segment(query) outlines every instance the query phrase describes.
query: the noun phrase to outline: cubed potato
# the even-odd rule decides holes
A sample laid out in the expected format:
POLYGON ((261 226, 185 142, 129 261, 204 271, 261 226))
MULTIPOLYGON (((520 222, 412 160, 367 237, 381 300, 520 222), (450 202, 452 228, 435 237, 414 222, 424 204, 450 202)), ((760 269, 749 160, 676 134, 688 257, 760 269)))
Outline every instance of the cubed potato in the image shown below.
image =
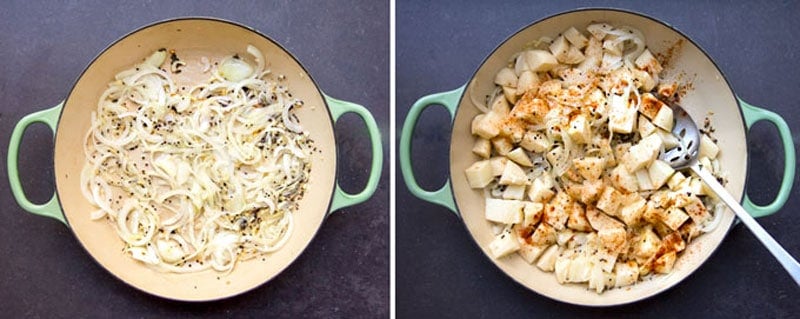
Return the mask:
POLYGON ((500 133, 500 127, 502 122, 502 118, 498 114, 491 112, 487 113, 478 120, 473 122, 472 133, 486 139, 492 139, 500 133))
POLYGON ((505 87, 510 87, 514 88, 517 87, 518 78, 516 74, 513 69, 507 67, 500 70, 495 76, 494 83, 500 86, 505 87))
POLYGON ((588 58, 596 58, 599 62, 602 58, 603 53, 601 40, 592 37, 590 38, 584 51, 585 56, 588 58))
POLYGON ((530 200, 534 202, 544 203, 549 201, 553 197, 555 193, 552 189, 553 186, 549 179, 539 177, 533 181, 532 185, 529 190, 528 195, 530 200))
POLYGON ((642 264, 647 261, 653 256, 655 255, 661 245, 661 241, 654 231, 649 227, 645 227, 641 232, 639 236, 639 240, 634 244, 634 256, 638 263, 642 264))
POLYGON ((584 157, 580 158, 573 159, 573 165, 577 170, 582 177, 587 180, 598 180, 602 174, 605 167, 605 159, 601 157, 584 157))
POLYGON ((646 203, 644 214, 643 212, 642 217, 644 221, 651 224, 655 224, 663 220, 666 213, 655 201, 651 200, 646 203))
POLYGON ((549 52, 542 50, 529 50, 521 53, 517 60, 523 59, 525 66, 516 69, 518 75, 522 73, 518 70, 529 70, 535 72, 545 72, 550 70, 558 64, 558 62, 553 54, 549 52))
POLYGON ((491 154, 491 143, 489 140, 482 138, 477 138, 474 144, 472 151, 475 154, 485 159, 489 158, 491 154))
POLYGON ((523 209, 523 223, 530 226, 535 225, 540 221, 543 214, 544 205, 541 203, 525 202, 523 209))
POLYGON ((503 96, 511 103, 516 103, 518 99, 518 95, 515 93, 517 92, 515 87, 503 86, 502 85, 503 96))
POLYGON ((651 135, 643 138, 638 144, 632 146, 622 157, 621 161, 627 169, 628 172, 634 172, 649 165, 656 157, 662 145, 662 141, 660 137, 655 135, 651 135))
POLYGON ((545 155, 545 157, 548 161, 551 166, 555 166, 562 161, 566 159, 566 155, 567 155, 564 149, 564 147, 558 146, 557 146, 549 150, 545 155))
POLYGON ((575 46, 574 45, 570 45, 567 52, 563 58, 563 63, 572 65, 581 63, 585 60, 585 56, 581 50, 575 46))
POLYGON ((538 91, 540 80, 538 76, 535 72, 531 71, 525 71, 518 77, 517 87, 516 91, 517 95, 531 94, 535 95, 538 91))
POLYGON ((677 252, 669 252, 662 255, 656 259, 653 263, 653 269, 656 273, 665 274, 671 272, 674 266, 675 262, 677 258, 677 252))
POLYGON ((615 278, 615 287, 622 287, 631 285, 637 282, 639 275, 639 265, 634 261, 629 261, 625 262, 621 262, 616 264, 614 268, 615 278))
POLYGON ((634 77, 635 83, 639 89, 646 92, 651 91, 657 84, 656 79, 649 73, 645 71, 637 69, 634 69, 630 71, 634 77))
POLYGON ((567 223, 567 227, 576 231, 589 232, 593 230, 586 217, 585 210, 581 205, 575 204, 569 211, 569 215, 567 223))
POLYGON ((496 152, 500 155, 506 156, 513 148, 513 144, 510 138, 506 137, 496 137, 491 139, 492 144, 496 152))
MULTIPOLYGON (((595 257, 595 263, 601 268, 603 272, 611 272, 620 254, 618 251, 614 251, 610 249, 603 247, 600 239, 597 239, 597 244, 592 246, 590 249, 596 250, 596 253, 592 256, 595 257)), ((621 228, 610 228, 617 230, 621 228)))
POLYGON ((671 131, 673 129, 674 123, 673 110, 669 107, 662 107, 653 119, 653 123, 654 125, 667 131, 671 131))
POLYGON ((549 47, 550 53, 560 62, 564 63, 564 59, 569 49, 569 43, 563 35, 553 40, 549 47))
POLYGON ((547 114, 550 109, 546 101, 536 98, 536 92, 532 91, 527 91, 517 102, 509 115, 514 118, 522 120, 526 123, 535 124, 543 123, 547 114))
POLYGON ((607 72, 613 70, 612 67, 621 66, 622 64, 622 56, 613 54, 603 50, 600 68, 601 68, 601 72, 607 72))
POLYGON ((638 130, 641 136, 644 137, 648 136, 656 132, 656 128, 645 116, 641 115, 640 115, 638 119, 638 130))
POLYGON ((662 129, 658 128, 655 135, 657 135, 661 138, 663 145, 666 150, 669 150, 680 145, 680 143, 677 137, 670 132, 662 129))
POLYGON ((603 246, 604 247, 613 252, 622 252, 626 246, 626 242, 627 232, 622 228, 605 228, 598 231, 598 237, 603 246))
POLYGON ((506 155, 509 159, 522 166, 529 167, 531 167, 533 164, 528 156, 523 149, 518 147, 513 150, 506 155))
POLYGON ((653 119, 657 116, 661 109, 665 108, 669 108, 665 103, 661 101, 651 93, 643 93, 641 96, 641 103, 639 111, 649 119, 653 119))
POLYGON ((586 144, 591 142, 592 138, 591 128, 586 116, 582 114, 575 116, 569 124, 567 131, 567 133, 572 141, 578 144, 586 144))
POLYGON ((505 190, 502 194, 502 199, 519 200, 523 200, 525 196, 526 190, 526 185, 508 185, 505 190))
POLYGON ((587 28, 587 29, 595 39, 600 40, 604 39, 607 33, 613 29, 613 28, 614 27, 607 23, 597 23, 593 24, 590 24, 587 28))
POLYGON ((585 210, 586 217, 593 229, 598 230, 612 228, 623 228, 624 224, 621 222, 591 206, 587 206, 585 210))
POLYGON ((627 193, 634 192, 638 191, 639 187, 637 179, 635 175, 631 173, 626 169, 625 165, 617 165, 611 172, 609 177, 614 187, 627 193))
POLYGON ((687 221, 690 217, 681 208, 673 207, 669 207, 662 216, 662 220, 661 221, 671 229, 677 231, 683 223, 687 221))
POLYGON ((675 231, 665 235, 662 238, 662 251, 671 251, 680 252, 684 250, 686 246, 686 243, 681 236, 679 232, 675 231))
POLYGON ((719 148, 714 141, 705 134, 702 134, 700 143, 698 157, 707 157, 714 160, 719 152, 719 148))
POLYGON ((544 208, 543 221, 547 223, 557 230, 563 230, 566 226, 569 214, 568 210, 571 209, 574 202, 570 196, 564 192, 559 192, 546 204, 544 208))
POLYGON ((524 260, 530 264, 533 264, 542 254, 549 246, 542 246, 526 244, 522 243, 519 248, 518 253, 524 260))
POLYGON ((579 283, 587 282, 591 276, 591 271, 593 267, 593 264, 587 256, 582 255, 578 255, 569 260, 566 279, 566 282, 579 283))
POLYGON ((645 191, 651 190, 655 189, 650 179, 648 171, 645 167, 641 169, 637 170, 634 174, 636 177, 639 191, 645 191))
POLYGON ((501 258, 508 255, 518 251, 520 247, 519 243, 513 232, 504 231, 500 234, 496 236, 494 240, 490 243, 489 247, 491 251, 494 258, 501 258))
POLYGON ((473 119, 471 123, 471 134, 476 135, 478 135, 477 132, 481 124, 481 121, 485 118, 487 114, 477 114, 473 119))
POLYGON ((635 59, 634 63, 638 68, 646 71, 652 74, 657 74, 661 72, 663 68, 659 62, 655 57, 649 50, 650 49, 646 49, 635 59))
POLYGON ((614 216, 618 216, 620 206, 622 205, 623 198, 622 194, 613 187, 609 186, 606 186, 603 191, 598 200, 596 206, 604 212, 609 215, 614 216))
POLYGON ((535 132, 529 131, 524 136, 520 144, 521 147, 529 151, 538 153, 542 153, 548 150, 552 144, 549 138, 544 134, 539 132, 535 132))
POLYGON ((566 246, 568 242, 572 239, 574 235, 574 231, 570 229, 567 228, 556 232, 556 243, 560 246, 566 246))
POLYGON ((506 224, 516 224, 522 222, 523 218, 523 209, 525 205, 524 202, 517 200, 508 200, 492 198, 486 198, 485 205, 485 218, 489 221, 506 224))
POLYGON ((607 38, 603 43, 603 48, 605 52, 611 55, 618 56, 622 56, 623 46, 623 42, 621 41, 616 41, 616 38, 612 39, 607 38))
POLYGON ((602 192, 605 186, 602 180, 584 180, 581 185, 577 185, 578 196, 577 199, 581 202, 585 204, 594 204, 597 200, 599 196, 602 192))
POLYGON ((625 202, 622 208, 620 209, 619 214, 620 217, 626 225, 631 226, 639 225, 642 221, 642 216, 645 210, 646 206, 646 200, 636 193, 631 193, 626 196, 625 202))
POLYGON ((527 184, 528 180, 527 176, 521 167, 511 161, 508 161, 505 166, 503 173, 500 177, 499 184, 504 185, 523 185, 527 184))
POLYGON ((667 181, 671 179, 675 171, 669 164, 663 161, 656 159, 650 165, 648 169, 648 174, 654 190, 662 187, 667 181))
POLYGON ((693 195, 689 197, 690 199, 688 204, 682 207, 695 223, 702 226, 705 222, 713 217, 702 202, 699 197, 693 195))
POLYGON ((511 111, 511 106, 508 102, 508 100, 501 96, 495 97, 490 106, 490 113, 494 113, 498 115, 502 118, 508 116, 511 111))
POLYGON ((471 188, 483 188, 489 184, 494 178, 492 175, 492 169, 491 165, 489 161, 484 160, 473 163, 470 167, 468 167, 465 171, 468 183, 471 188))
POLYGON ((635 106, 629 103, 627 94, 621 95, 612 94, 609 99, 609 130, 618 133, 626 134, 631 133, 636 125, 637 115, 637 111, 635 106))
POLYGON ((545 272, 553 272, 555 268, 555 263, 558 256, 559 250, 558 245, 552 245, 544 251, 539 259, 536 264, 539 269, 545 272))
POLYGON ((580 49, 584 47, 588 44, 588 38, 582 34, 574 27, 571 27, 565 31, 564 30, 563 36, 573 45, 580 49))
POLYGON ((492 169, 492 174, 494 177, 501 176, 503 172, 505 169, 506 163, 508 162, 508 158, 506 157, 500 156, 496 156, 489 159, 490 164, 492 169))
POLYGON ((556 243, 556 230, 551 226, 546 223, 539 223, 535 230, 530 238, 530 243, 534 245, 548 245, 556 243))
POLYGON ((680 172, 675 172, 669 179, 667 182, 669 188, 674 191, 678 189, 682 182, 683 183, 686 179, 686 177, 680 172))

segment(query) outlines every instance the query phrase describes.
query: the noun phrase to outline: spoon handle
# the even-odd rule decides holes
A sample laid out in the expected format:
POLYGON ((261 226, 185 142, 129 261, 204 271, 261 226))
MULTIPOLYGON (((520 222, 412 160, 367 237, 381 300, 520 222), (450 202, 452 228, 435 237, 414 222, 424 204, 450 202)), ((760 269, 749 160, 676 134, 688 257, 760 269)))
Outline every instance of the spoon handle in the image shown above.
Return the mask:
POLYGON ((716 193, 716 195, 721 199, 751 231, 767 248, 780 263, 789 273, 798 285, 800 285, 800 265, 797 260, 788 253, 772 236, 767 233, 761 225, 757 223, 753 217, 748 214, 745 210, 709 172, 701 170, 696 161, 690 168, 716 193))

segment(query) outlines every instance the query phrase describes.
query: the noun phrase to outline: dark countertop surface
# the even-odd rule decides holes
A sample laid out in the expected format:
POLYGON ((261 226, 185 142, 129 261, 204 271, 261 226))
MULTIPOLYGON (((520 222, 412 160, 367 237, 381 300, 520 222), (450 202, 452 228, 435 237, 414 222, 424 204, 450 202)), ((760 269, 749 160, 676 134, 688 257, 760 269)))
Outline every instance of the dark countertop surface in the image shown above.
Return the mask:
MULTIPOLYGON (((0 14, 0 100, 0 214, 3 224, 0 234, 0 317, 91 317, 186 317, 192 315, 207 315, 217 317, 321 317, 325 318, 384 317, 389 313, 389 214, 388 161, 384 161, 383 177, 375 196, 368 202, 336 212, 326 220, 306 251, 282 273, 265 285, 237 297, 211 303, 185 303, 166 300, 143 293, 118 280, 91 259, 68 229, 60 222, 26 213, 16 204, 7 186, 6 155, 11 129, 24 115, 53 106, 66 97, 78 75, 97 54, 114 40, 145 24, 176 16, 212 16, 240 22, 267 34, 288 49, 302 62, 324 91, 334 97, 362 104, 371 110, 382 130, 384 154, 388 154, 389 128, 389 1, 282 1, 203 1, 12 1, 4 4, 0 14)), ((53 192, 52 135, 44 125, 33 125, 24 137, 20 155, 20 169, 24 189, 35 202, 45 202, 53 192)), ((336 127, 339 152, 339 169, 343 189, 353 192, 360 190, 366 181, 370 147, 365 127, 357 116, 350 114, 342 118, 336 127)))
MULTIPOLYGON (((612 6, 642 12, 668 22, 699 43, 716 61, 740 97, 753 104, 779 113, 789 124, 794 133, 795 146, 800 136, 800 112, 796 111, 800 95, 797 84, 800 80, 800 7, 797 2, 785 1, 746 2, 726 4, 714 1, 610 1, 599 3, 580 1, 517 1, 469 3, 456 0, 399 2, 397 6, 397 127, 401 128, 409 107, 419 98, 427 94, 451 90, 466 83, 487 54, 512 33, 545 16, 575 8, 593 6, 612 6)), ((735 318, 746 317, 771 318, 800 317, 800 289, 771 255, 743 225, 736 226, 709 260, 683 282, 655 297, 629 305, 609 308, 586 308, 558 302, 539 295, 514 282, 483 255, 460 220, 445 208, 419 200, 408 193, 398 172, 397 203, 397 313, 400 318, 444 317, 450 318, 605 317, 735 318)), ((412 159, 420 184, 428 189, 438 189, 447 178, 450 129, 448 125, 449 117, 443 108, 431 108, 423 113, 414 136, 412 159)), ((771 124, 759 123, 749 133, 750 170, 748 181, 749 194, 756 203, 763 204, 772 201, 782 174, 783 155, 779 138, 771 124)), ((796 217, 800 202, 800 189, 796 178, 792 195, 782 211, 758 220, 792 255, 800 257, 800 225, 796 217)))

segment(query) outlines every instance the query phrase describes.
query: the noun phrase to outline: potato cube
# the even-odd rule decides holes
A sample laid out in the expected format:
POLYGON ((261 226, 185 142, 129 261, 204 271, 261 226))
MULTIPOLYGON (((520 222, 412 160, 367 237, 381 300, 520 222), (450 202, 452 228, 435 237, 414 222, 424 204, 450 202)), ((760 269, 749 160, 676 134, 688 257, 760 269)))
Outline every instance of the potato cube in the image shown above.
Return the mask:
POLYGON ((643 138, 638 144, 632 146, 622 157, 621 163, 622 162, 629 172, 634 172, 649 165, 656 157, 662 145, 662 139, 655 135, 651 135, 643 138))
POLYGON ((671 131, 673 127, 674 123, 673 110, 669 107, 662 107, 653 119, 653 123, 654 125, 667 131, 671 131))
POLYGON ((560 192, 544 206, 544 210, 543 221, 549 224, 557 230, 563 230, 568 219, 569 213, 568 211, 574 203, 570 196, 564 192, 560 192))
POLYGON ((641 115, 640 114, 638 121, 638 130, 641 136, 644 137, 648 136, 656 132, 656 128, 645 116, 641 115))
POLYGON ((656 118, 661 109, 665 108, 669 108, 666 104, 661 101, 651 93, 645 93, 641 95, 641 103, 639 111, 640 112, 649 119, 653 120, 652 119, 656 118))
POLYGON ((538 153, 542 153, 548 150, 552 144, 550 140, 545 134, 538 132, 527 132, 524 136, 520 144, 521 147, 529 151, 538 153))
POLYGON ((563 34, 566 39, 573 45, 580 49, 584 47, 588 44, 588 38, 582 34, 574 27, 570 27, 570 28, 566 30, 563 34))
POLYGON ((508 154, 513 148, 513 145, 511 139, 507 137, 496 137, 491 139, 492 144, 497 153, 504 156, 508 154))
POLYGON ((616 41, 616 38, 610 39, 607 36, 607 40, 603 41, 603 47, 604 51, 610 55, 616 56, 620 56, 622 55, 623 45, 622 41, 616 41))
POLYGON ((533 233, 530 238, 530 243, 534 245, 548 245, 552 244, 556 242, 556 230, 551 226, 546 223, 540 223, 537 227, 533 233))
POLYGON ((507 157, 516 163, 523 166, 529 167, 533 166, 533 164, 528 156, 523 149, 518 147, 507 154, 507 157))
POLYGON ((636 107, 629 103, 627 94, 621 95, 612 94, 609 99, 610 110, 609 111, 609 130, 613 131, 613 132, 626 134, 631 133, 636 125, 637 116, 636 115, 637 112, 636 107))
POLYGON ((577 158, 573 160, 573 166, 577 169, 579 174, 586 180, 598 180, 602 174, 605 167, 605 159, 601 157, 585 157, 581 158, 577 158))
POLYGON ((620 217, 626 225, 633 226, 639 224, 642 220, 642 216, 645 210, 646 206, 646 200, 636 193, 632 193, 625 197, 627 197, 625 201, 626 202, 619 212, 620 217))
POLYGON ((500 234, 496 236, 494 240, 490 243, 489 247, 491 251, 494 258, 500 258, 506 256, 519 250, 520 245, 513 232, 504 231, 500 234))
POLYGON ((511 161, 508 161, 505 166, 502 174, 499 181, 499 185, 525 185, 528 181, 527 176, 521 167, 511 161))
POLYGON ((643 91, 651 91, 657 84, 656 79, 653 78, 651 74, 645 71, 637 69, 630 70, 634 77, 635 84, 637 84, 637 88, 639 88, 643 91))
POLYGON ((518 253, 524 260, 530 264, 534 263, 542 254, 549 246, 542 246, 526 244, 522 243, 519 248, 518 253))
POLYGON ((517 200, 521 200, 523 199, 525 195, 526 185, 508 185, 505 190, 502 194, 502 198, 505 199, 517 200))
POLYGON ((627 193, 638 191, 639 187, 638 182, 635 175, 629 172, 625 167, 625 165, 619 165, 613 169, 610 174, 610 178, 613 185, 617 188, 627 193))
POLYGON ((659 95, 665 98, 671 98, 677 91, 677 86, 678 86, 676 82, 668 82, 666 83, 662 83, 658 85, 657 91, 659 95))
POLYGON ((518 78, 516 74, 513 69, 507 67, 500 70, 496 75, 494 81, 495 84, 505 87, 505 86, 514 88, 517 87, 518 78))
POLYGON ((527 123, 535 124, 539 124, 544 122, 546 116, 550 110, 549 106, 546 101, 536 98, 536 92, 532 90, 531 91, 525 92, 523 96, 517 101, 514 107, 509 114, 512 118, 521 120, 527 123))
POLYGON ((539 86, 541 82, 538 76, 535 72, 529 71, 524 71, 519 77, 516 91, 517 95, 521 95, 530 94, 535 95, 538 91, 539 86))
POLYGON ((567 133, 572 141, 578 144, 586 144, 590 143, 592 139, 591 128, 586 116, 582 114, 575 116, 569 124, 567 131, 567 133))
POLYGON ((592 228, 586 216, 584 208, 580 205, 576 204, 569 210, 569 215, 567 223, 567 227, 574 230, 578 231, 587 232, 591 232, 592 228))
POLYGON ((698 156, 701 157, 707 157, 714 160, 719 152, 719 148, 714 141, 705 134, 702 134, 701 139, 698 156))
POLYGON ((489 140, 482 138, 478 138, 475 142, 472 151, 475 154, 485 159, 489 158, 491 154, 491 143, 489 140))
POLYGON ((634 63, 638 68, 646 71, 652 74, 657 74, 659 73, 664 69, 655 57, 649 50, 650 49, 646 49, 635 59, 634 63))
POLYGON ((598 231, 597 235, 600 241, 605 248, 613 252, 617 252, 618 253, 623 251, 626 245, 626 241, 627 233, 624 228, 606 228, 598 231))
POLYGON ((586 59, 584 55, 579 48, 575 47, 577 46, 570 45, 567 52, 563 58, 563 63, 568 64, 577 64, 582 62, 586 59))
POLYGON ((597 207, 607 214, 613 216, 617 216, 619 209, 622 204, 623 197, 622 194, 613 187, 607 186, 603 191, 599 198, 597 203, 597 207))
POLYGON ((642 217, 644 221, 651 224, 655 224, 663 220, 666 213, 655 201, 649 200, 646 205, 644 213, 643 213, 642 217))
POLYGON ((508 161, 507 157, 496 156, 492 157, 488 160, 492 169, 492 175, 496 177, 501 176, 505 168, 505 166, 508 161))
POLYGON ((523 221, 524 225, 536 225, 540 221, 543 214, 544 205, 541 203, 524 202, 523 213, 524 216, 523 221))
POLYGON ((598 230, 612 228, 623 228, 625 224, 604 213, 591 206, 588 206, 585 211, 586 213, 586 217, 593 229, 598 230))
POLYGON ((616 274, 614 287, 622 287, 631 285, 637 282, 639 275, 639 265, 634 261, 629 261, 625 262, 621 262, 616 264, 614 268, 614 273, 616 274))
POLYGON ((607 33, 613 29, 613 28, 610 24, 604 23, 594 23, 596 24, 591 24, 587 27, 587 31, 589 31, 594 38, 598 40, 602 40, 606 35, 607 33))
POLYGON ((642 230, 640 234, 639 239, 634 245, 634 256, 639 263, 642 264, 647 261, 653 256, 655 255, 661 245, 661 240, 650 227, 647 227, 642 230))
POLYGON ((528 51, 523 51, 518 58, 518 65, 521 58, 524 63, 524 65, 516 69, 518 75, 521 74, 520 70, 524 71, 529 70, 535 72, 542 72, 551 70, 554 67, 558 65, 558 62, 552 53, 542 50, 530 50, 528 51))
POLYGON ((658 128, 655 135, 658 135, 661 139, 665 149, 667 150, 671 149, 680 145, 680 143, 677 137, 670 132, 658 128))
POLYGON ((689 203, 682 207, 685 211, 697 225, 702 225, 713 216, 711 214, 707 209, 702 202, 699 197, 693 195, 688 198, 690 198, 689 203))
POLYGON ((674 191, 678 189, 679 185, 687 178, 680 172, 676 172, 668 179, 667 183, 670 189, 674 191))
POLYGON ((665 214, 663 214, 662 218, 662 222, 666 225, 671 229, 675 231, 679 229, 681 225, 689 219, 689 215, 686 214, 683 209, 675 207, 671 207, 666 210, 665 214))
POLYGON ((503 95, 510 103, 516 103, 518 99, 518 96, 516 92, 516 88, 514 87, 504 86, 502 87, 503 95))
POLYGON ((491 113, 497 114, 500 118, 504 118, 509 115, 511 111, 511 107, 508 102, 508 100, 500 96, 496 96, 493 101, 491 105, 490 112, 491 113))
POLYGON ((633 174, 636 176, 639 190, 642 191, 653 190, 654 188, 653 184, 651 182, 647 168, 643 168, 638 170, 633 174))
POLYGON ((655 260, 653 264, 653 269, 656 273, 665 274, 671 272, 674 266, 675 262, 677 258, 677 253, 673 251, 672 252, 668 252, 662 255, 655 260))
POLYGON ((500 128, 502 121, 502 117, 496 113, 490 112, 473 122, 472 133, 486 139, 492 139, 500 133, 500 128))
POLYGON ((524 202, 516 200, 508 200, 492 198, 486 198, 485 205, 485 218, 489 221, 506 224, 516 224, 522 222, 523 218, 523 214, 524 202))
POLYGON ((487 115, 488 114, 477 114, 473 119, 471 123, 471 134, 476 135, 478 135, 477 130, 479 129, 480 125, 483 120, 487 115))
POLYGON ((655 160, 649 165, 648 172, 650 180, 654 189, 658 189, 662 187, 667 181, 671 179, 675 171, 669 164, 663 161, 659 160, 655 160))
POLYGON ((564 60, 566 56, 569 49, 569 44, 567 40, 566 40, 564 36, 559 36, 550 44, 549 49, 553 56, 560 62, 565 63, 564 60))
POLYGON ((553 272, 555 268, 555 263, 558 256, 559 250, 558 245, 552 245, 544 251, 539 259, 536 264, 539 269, 546 272, 553 272))
POLYGON ((471 188, 482 188, 488 185, 493 179, 491 166, 489 161, 479 161, 474 163, 469 167, 465 171, 468 183, 471 188))
POLYGON ((548 179, 541 177, 534 180, 532 185, 529 190, 528 195, 531 201, 536 202, 543 203, 549 201, 555 193, 551 188, 554 186, 549 181, 548 179))
POLYGON ((603 181, 599 180, 590 181, 585 179, 582 184, 576 186, 579 195, 577 199, 581 202, 585 204, 593 204, 597 199, 603 190, 604 189, 604 185, 603 181))

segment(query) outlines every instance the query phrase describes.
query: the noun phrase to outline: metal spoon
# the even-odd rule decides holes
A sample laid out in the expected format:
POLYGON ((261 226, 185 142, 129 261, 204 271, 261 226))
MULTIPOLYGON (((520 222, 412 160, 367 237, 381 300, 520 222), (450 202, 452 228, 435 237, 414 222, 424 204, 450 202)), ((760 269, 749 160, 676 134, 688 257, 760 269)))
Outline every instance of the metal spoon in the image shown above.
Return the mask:
POLYGON ((741 205, 725 189, 708 171, 702 170, 697 159, 701 137, 696 125, 687 112, 677 105, 673 104, 672 108, 675 122, 672 132, 678 139, 680 145, 663 153, 659 158, 668 163, 676 170, 688 168, 695 172, 724 203, 734 211, 736 215, 768 249, 789 273, 799 286, 800 284, 800 263, 793 257, 749 215, 741 205))

